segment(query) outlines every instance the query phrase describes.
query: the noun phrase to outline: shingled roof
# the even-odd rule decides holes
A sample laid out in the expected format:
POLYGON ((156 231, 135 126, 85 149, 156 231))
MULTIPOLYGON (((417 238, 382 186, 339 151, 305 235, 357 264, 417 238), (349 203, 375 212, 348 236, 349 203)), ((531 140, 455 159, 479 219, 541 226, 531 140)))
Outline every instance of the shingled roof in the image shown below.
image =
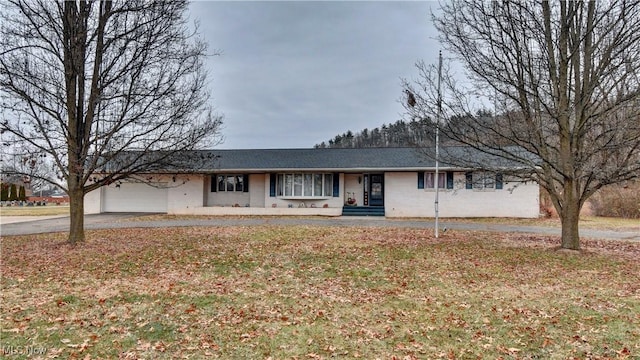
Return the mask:
MULTIPOLYGON (((309 149, 273 149, 231 150, 215 150, 207 151, 208 155, 214 155, 213 168, 200 170, 207 171, 220 172, 227 171, 247 172, 254 171, 302 171, 309 170, 344 171, 375 171, 392 170, 401 171, 422 170, 435 168, 435 161, 433 157, 426 154, 425 149, 406 147, 401 148, 331 148, 309 149)), ((494 165, 498 158, 480 154, 474 151, 476 157, 480 162, 490 162, 494 165), (481 156, 485 160, 480 160, 481 156)), ((440 166, 444 168, 459 168, 441 161, 440 166)))
POLYGON ((434 166, 435 163, 419 153, 415 148, 325 148, 323 149, 273 149, 251 150, 212 150, 211 152, 215 157, 213 170, 222 171, 253 171, 316 170, 320 169, 330 171, 359 170, 408 169, 416 169, 434 166))
MULTIPOLYGON (((396 148, 333 148, 279 149, 201 150, 173 153, 167 158, 158 162, 147 170, 151 172, 175 172, 205 173, 238 172, 244 173, 255 172, 311 171, 344 172, 400 171, 422 171, 436 168, 432 149, 405 147, 396 148)), ((522 168, 516 163, 466 147, 448 147, 441 149, 440 167, 444 170, 450 169, 511 168, 522 168), (455 159, 466 159, 465 164, 458 162, 454 165, 447 163, 446 158, 455 159)), ((162 153, 149 153, 129 152, 120 154, 111 161, 117 162, 116 158, 129 157, 147 157, 155 154, 161 157, 162 153)))

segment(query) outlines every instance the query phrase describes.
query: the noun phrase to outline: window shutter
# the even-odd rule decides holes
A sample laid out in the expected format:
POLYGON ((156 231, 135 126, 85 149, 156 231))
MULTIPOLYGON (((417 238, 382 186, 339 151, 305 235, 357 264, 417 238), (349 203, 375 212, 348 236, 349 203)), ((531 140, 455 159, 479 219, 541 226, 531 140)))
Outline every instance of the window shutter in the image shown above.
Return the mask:
POLYGON ((212 175, 210 178, 210 187, 211 192, 217 192, 217 175, 212 175))
POLYGON ((424 172, 418 172, 417 175, 418 176, 417 181, 417 188, 420 189, 424 189, 425 185, 424 180, 424 172))
POLYGON ((243 177, 243 192, 249 192, 249 176, 248 174, 244 174, 243 177))
POLYGON ((454 173, 450 171, 448 172, 446 172, 446 188, 449 189, 453 189, 454 187, 454 173))
POLYGON ((333 173, 333 197, 339 197, 339 173, 333 173))
POLYGON ((498 189, 503 189, 503 176, 501 173, 497 173, 499 174, 496 174, 496 179, 495 188, 498 189))
POLYGON ((275 173, 271 173, 270 176, 270 197, 275 197, 276 195, 276 175, 275 173))
POLYGON ((466 179, 465 189, 473 189, 473 173, 471 172, 467 172, 465 173, 466 179))

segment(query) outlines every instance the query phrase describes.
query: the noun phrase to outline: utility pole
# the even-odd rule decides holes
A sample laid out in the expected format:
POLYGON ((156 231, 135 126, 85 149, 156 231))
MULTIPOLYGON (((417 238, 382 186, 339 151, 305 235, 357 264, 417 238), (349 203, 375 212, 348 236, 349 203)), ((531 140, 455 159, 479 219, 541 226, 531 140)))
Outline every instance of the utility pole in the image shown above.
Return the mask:
POLYGON ((435 210, 435 224, 434 228, 435 232, 435 238, 438 238, 439 234, 439 190, 440 186, 439 177, 439 130, 442 107, 441 81, 442 63, 442 52, 439 51, 438 75, 437 88, 437 112, 435 134, 435 187, 436 187, 434 204, 435 210))

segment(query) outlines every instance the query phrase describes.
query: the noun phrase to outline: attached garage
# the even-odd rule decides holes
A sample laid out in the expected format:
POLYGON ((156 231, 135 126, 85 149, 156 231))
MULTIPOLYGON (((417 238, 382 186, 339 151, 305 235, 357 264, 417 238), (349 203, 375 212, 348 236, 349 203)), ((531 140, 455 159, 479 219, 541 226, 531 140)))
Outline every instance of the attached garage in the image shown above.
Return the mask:
POLYGON ((102 212, 167 212, 168 206, 168 191, 164 183, 153 186, 141 183, 123 183, 118 185, 111 185, 103 188, 103 201, 102 212))
MULTIPOLYGON (((435 176, 435 161, 416 148, 350 148, 221 150, 185 152, 181 163, 158 170, 130 176, 108 186, 104 186, 85 194, 85 214, 124 212, 208 215, 305 215, 338 216, 351 210, 390 217, 434 217, 433 207, 424 205, 434 203, 436 189, 440 188, 440 217, 537 217, 539 212, 539 185, 533 181, 524 181, 507 175, 513 170, 529 171, 514 163, 506 162, 498 158, 475 153, 472 149, 453 147, 451 151, 460 151, 459 156, 465 156, 477 164, 487 162, 487 168, 462 168, 442 162, 439 166, 441 176, 435 176)), ((96 179, 106 174, 96 174, 96 179)))

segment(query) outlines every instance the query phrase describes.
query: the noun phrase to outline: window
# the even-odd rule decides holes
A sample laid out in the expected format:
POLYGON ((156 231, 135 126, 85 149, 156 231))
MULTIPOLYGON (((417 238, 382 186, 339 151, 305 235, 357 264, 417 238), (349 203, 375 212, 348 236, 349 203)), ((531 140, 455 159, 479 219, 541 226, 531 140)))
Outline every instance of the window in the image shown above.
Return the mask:
POLYGON ((329 197, 333 195, 333 174, 311 173, 286 173, 286 174, 277 174, 277 195, 285 197, 329 197))
POLYGON ((314 180, 314 193, 319 194, 321 194, 323 190, 323 174, 313 174, 314 180))
MULTIPOLYGON (((417 175, 418 175, 417 184, 418 189, 435 189, 435 172, 418 172, 417 175)), ((454 172, 448 171, 440 172, 439 170, 438 175, 438 185, 441 190, 445 188, 450 190, 454 188, 454 172)))
POLYGON ((294 189, 293 196, 302 196, 302 191, 303 179, 302 174, 294 174, 294 189))
POLYGON ((212 177, 211 192, 244 192, 246 188, 246 175, 222 175, 213 175, 212 177))
POLYGON ((303 185, 304 183, 303 194, 305 196, 312 196, 313 192, 312 189, 314 185, 313 182, 313 174, 304 174, 304 178, 303 185))
POLYGON ((472 188, 475 190, 485 190, 502 189, 502 178, 501 174, 496 174, 491 172, 481 171, 475 171, 470 174, 471 176, 467 175, 467 188, 472 188), (472 187, 469 186, 469 181, 473 182, 472 183, 472 187))
MULTIPOLYGON (((435 189, 435 172, 425 172, 425 181, 424 185, 425 189, 435 189)), ((442 189, 445 188, 446 174, 445 172, 439 172, 438 175, 438 188, 442 189)))

